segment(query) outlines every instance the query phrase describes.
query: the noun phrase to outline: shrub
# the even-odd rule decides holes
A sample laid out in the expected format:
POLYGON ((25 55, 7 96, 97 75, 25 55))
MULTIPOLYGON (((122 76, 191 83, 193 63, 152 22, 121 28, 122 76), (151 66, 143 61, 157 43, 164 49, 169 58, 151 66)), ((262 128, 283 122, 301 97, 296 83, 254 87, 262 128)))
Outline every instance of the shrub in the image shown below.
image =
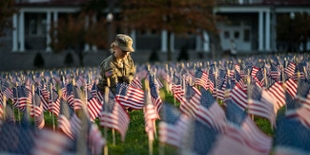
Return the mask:
POLYGON ((35 57, 34 60, 34 61, 33 65, 38 68, 43 68, 45 64, 44 60, 40 52, 38 52, 35 57))
POLYGON ((73 56, 72 55, 70 51, 68 54, 67 52, 65 59, 64 60, 64 64, 67 66, 69 66, 73 64, 74 62, 73 56))

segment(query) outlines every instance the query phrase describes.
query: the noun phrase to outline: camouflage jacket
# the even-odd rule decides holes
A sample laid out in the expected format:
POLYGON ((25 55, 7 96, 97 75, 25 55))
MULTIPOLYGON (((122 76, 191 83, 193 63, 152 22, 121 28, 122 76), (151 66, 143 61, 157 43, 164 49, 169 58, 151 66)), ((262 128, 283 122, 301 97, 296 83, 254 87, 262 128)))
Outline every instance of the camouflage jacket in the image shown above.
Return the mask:
POLYGON ((111 91, 115 94, 116 84, 119 82, 123 82, 130 83, 134 78, 136 71, 135 67, 134 62, 130 55, 126 57, 123 61, 124 62, 118 63, 116 60, 115 56, 112 54, 112 55, 105 59, 100 65, 100 72, 101 78, 99 81, 98 88, 100 91, 104 91, 104 87, 108 85, 107 83, 107 79, 109 79, 110 83, 110 87, 111 91))

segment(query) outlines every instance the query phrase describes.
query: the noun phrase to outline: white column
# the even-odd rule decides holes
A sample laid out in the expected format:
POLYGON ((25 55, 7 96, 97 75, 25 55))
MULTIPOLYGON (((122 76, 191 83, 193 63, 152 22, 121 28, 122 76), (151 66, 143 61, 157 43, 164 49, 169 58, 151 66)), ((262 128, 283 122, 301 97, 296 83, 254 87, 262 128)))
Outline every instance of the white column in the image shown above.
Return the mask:
POLYGON ((51 52, 51 48, 49 44, 51 43, 51 39, 49 31, 50 31, 51 23, 51 12, 49 11, 47 12, 46 13, 46 33, 47 31, 46 36, 46 52, 51 52))
POLYGON ((197 51, 195 52, 200 52, 201 50, 201 45, 202 47, 201 43, 202 45, 202 40, 200 35, 195 35, 196 45, 195 50, 197 51))
POLYGON ((132 45, 135 51, 136 49, 136 31, 135 30, 131 30, 131 31, 130 35, 133 41, 133 45, 132 45))
POLYGON ((170 38, 170 48, 171 52, 174 52, 175 50, 174 46, 175 44, 174 45, 175 41, 175 37, 174 33, 171 33, 170 38))
POLYGON ((20 11, 19 20, 19 50, 20 52, 24 52, 25 50, 25 41, 24 36, 25 38, 24 27, 24 12, 22 11, 20 11))
POLYGON ((163 52, 167 52, 167 31, 166 30, 162 30, 161 37, 161 51, 163 52))
MULTIPOLYGON (((95 52, 97 52, 97 46, 96 45, 92 45, 92 50, 95 52)), ((92 18, 93 23, 96 23, 97 21, 95 14, 92 18)))
POLYGON ((270 51, 270 25, 271 27, 270 22, 270 11, 268 11, 266 12, 265 25, 265 29, 266 27, 265 34, 265 49, 266 51, 270 51))
POLYGON ((262 51, 263 49, 263 12, 261 11, 259 11, 259 22, 258 20, 259 26, 259 34, 258 32, 259 38, 259 42, 258 40, 259 44, 259 49, 257 50, 262 51))
POLYGON ((16 12, 13 16, 13 23, 12 38, 12 51, 15 52, 18 50, 18 42, 17 27, 17 16, 16 12))
POLYGON ((210 52, 210 42, 208 34, 206 31, 203 31, 203 40, 204 38, 203 43, 203 51, 206 52, 210 52))

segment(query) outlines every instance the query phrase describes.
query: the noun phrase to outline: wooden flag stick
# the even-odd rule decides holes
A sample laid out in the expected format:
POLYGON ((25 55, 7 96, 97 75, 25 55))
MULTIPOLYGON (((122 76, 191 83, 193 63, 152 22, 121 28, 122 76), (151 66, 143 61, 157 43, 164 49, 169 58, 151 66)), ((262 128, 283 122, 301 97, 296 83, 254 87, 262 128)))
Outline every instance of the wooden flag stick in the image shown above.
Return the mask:
MULTIPOLYGON (((108 109, 109 95, 109 87, 108 87, 110 84, 109 78, 107 78, 107 85, 109 85, 105 87, 105 92, 104 96, 105 94, 104 101, 105 101, 104 106, 104 111, 106 114, 108 110, 107 107, 108 109)), ((108 137, 107 139, 108 135, 107 130, 108 130, 106 126, 104 126, 104 137, 106 138, 107 144, 108 142, 108 137)), ((104 154, 107 155, 108 155, 108 147, 106 144, 104 147, 104 154)))
POLYGON ((6 96, 7 95, 3 94, 3 120, 7 119, 6 118, 6 96))
MULTIPOLYGON (((16 99, 17 97, 16 103, 17 101, 16 105, 18 106, 19 104, 19 100, 18 87, 18 82, 16 82, 16 99)), ((17 108, 18 113, 19 125, 21 123, 20 112, 19 108, 18 110, 17 108)))
MULTIPOLYGON (((251 82, 250 84, 251 80, 250 82, 251 78, 250 77, 250 72, 248 68, 248 70, 247 84, 247 88, 248 100, 248 105, 251 101, 251 93, 249 89, 250 89, 250 88, 251 82)), ((254 119, 254 115, 252 113, 251 117, 253 121, 254 119)))
MULTIPOLYGON (((50 82, 50 93, 51 95, 50 96, 51 104, 53 104, 53 92, 52 85, 50 82)), ((55 131, 55 126, 54 115, 52 115, 52 121, 53 131, 55 131)), ((51 115, 51 112, 50 113, 51 115)))

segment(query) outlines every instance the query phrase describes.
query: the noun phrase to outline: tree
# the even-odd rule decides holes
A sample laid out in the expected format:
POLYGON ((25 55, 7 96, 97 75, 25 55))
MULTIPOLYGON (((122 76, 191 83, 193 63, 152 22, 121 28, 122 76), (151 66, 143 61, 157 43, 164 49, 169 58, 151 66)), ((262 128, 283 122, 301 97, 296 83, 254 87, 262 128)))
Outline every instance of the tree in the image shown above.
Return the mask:
POLYGON ((214 0, 135 0, 125 1, 127 0, 121 2, 122 10, 121 14, 122 20, 121 22, 124 29, 149 30, 158 30, 156 31, 166 30, 168 38, 167 46, 168 44, 167 60, 171 62, 170 38, 172 33, 179 35, 186 36, 189 32, 195 34, 199 34, 202 36, 203 30, 212 33, 216 33, 215 21, 219 18, 213 15, 214 0))
POLYGON ((81 11, 74 14, 70 14, 64 18, 59 18, 58 22, 52 24, 50 32, 51 40, 51 44, 50 44, 55 53, 61 52, 67 49, 71 49, 78 56, 80 65, 85 66, 83 61, 85 53, 84 48, 85 44, 94 45, 100 48, 108 48, 107 41, 107 23, 106 19, 102 16, 100 17, 100 12, 96 6, 97 6, 103 2, 99 0, 92 0, 91 2, 83 5, 81 11), (99 18, 101 19, 97 20, 98 16, 99 18))
POLYGON ((277 40, 279 41, 283 41, 291 44, 290 45, 290 46, 297 45, 298 48, 301 43, 302 43, 304 52, 306 51, 307 39, 310 38, 310 15, 307 13, 294 13, 294 18, 291 18, 289 14, 284 14, 282 15, 277 18, 277 40))
POLYGON ((0 3, 0 11, 1 9, 0 18, 0 37, 5 35, 4 30, 7 28, 12 28, 11 19, 12 15, 18 11, 14 6, 15 5, 15 1, 13 0, 1 0, 0 3))

